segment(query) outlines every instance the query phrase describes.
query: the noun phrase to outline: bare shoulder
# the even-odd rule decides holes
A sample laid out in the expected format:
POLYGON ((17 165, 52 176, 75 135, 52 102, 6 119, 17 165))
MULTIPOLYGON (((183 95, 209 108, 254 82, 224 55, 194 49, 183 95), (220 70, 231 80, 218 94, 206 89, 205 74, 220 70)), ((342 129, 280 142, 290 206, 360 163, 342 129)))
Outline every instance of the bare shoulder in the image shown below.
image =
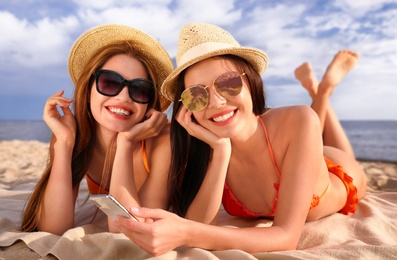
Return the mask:
POLYGON ((321 143, 321 128, 319 119, 316 113, 312 109, 311 107, 303 105, 297 106, 288 106, 271 109, 262 115, 260 115, 267 129, 269 140, 272 145, 273 150, 276 160, 277 165, 284 166, 284 159, 287 153, 295 153, 295 156, 300 153, 302 147, 308 148, 315 141, 319 139, 321 143), (290 147, 295 147, 294 150, 290 147), (296 146, 300 148, 297 150, 296 146))
POLYGON ((293 106, 286 106, 274 108, 270 109, 260 116, 264 122, 271 125, 275 124, 279 126, 293 126, 290 124, 301 125, 297 122, 304 122, 312 120, 318 120, 317 114, 312 110, 310 106, 304 105, 297 105, 293 106))
POLYGON ((297 106, 289 106, 274 108, 269 110, 261 116, 269 134, 270 142, 274 144, 274 147, 278 147, 282 150, 298 140, 306 137, 318 129, 321 129, 320 122, 318 116, 309 106, 301 105, 297 106))

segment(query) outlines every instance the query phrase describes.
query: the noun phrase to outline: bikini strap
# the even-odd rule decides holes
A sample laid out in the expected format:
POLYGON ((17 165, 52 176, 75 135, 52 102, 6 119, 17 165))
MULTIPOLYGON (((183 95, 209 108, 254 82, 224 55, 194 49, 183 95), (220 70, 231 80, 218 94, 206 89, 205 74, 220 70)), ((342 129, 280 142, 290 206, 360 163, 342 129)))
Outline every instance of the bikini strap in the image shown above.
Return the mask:
POLYGON ((281 176, 281 175, 276 163, 274 155, 269 138, 267 130, 265 125, 261 117, 259 115, 259 120, 261 123, 262 127, 263 127, 267 142, 267 144, 270 156, 276 171, 279 178, 280 180, 281 176))
POLYGON ((143 140, 141 141, 142 153, 142 158, 144 166, 147 172, 151 171, 149 169, 149 165, 147 155, 145 143, 145 140, 143 140))

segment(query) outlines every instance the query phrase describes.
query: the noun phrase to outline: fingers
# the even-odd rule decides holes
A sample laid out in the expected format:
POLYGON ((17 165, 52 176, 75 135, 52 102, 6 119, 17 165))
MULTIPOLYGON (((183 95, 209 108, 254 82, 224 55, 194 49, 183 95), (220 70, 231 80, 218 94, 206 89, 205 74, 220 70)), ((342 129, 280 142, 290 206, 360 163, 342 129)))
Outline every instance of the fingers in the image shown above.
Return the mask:
POLYGON ((153 219, 154 221, 165 217, 169 214, 172 214, 162 209, 154 209, 142 207, 131 207, 130 210, 133 215, 137 217, 144 218, 146 219, 147 218, 153 219))
POLYGON ((176 118, 176 119, 180 125, 186 129, 189 133, 189 134, 193 134, 190 131, 189 124, 192 123, 192 115, 194 114, 183 106, 182 105, 177 113, 176 118))
POLYGON ((146 115, 147 116, 147 120, 143 123, 147 123, 146 127, 147 127, 152 130, 154 130, 153 133, 157 135, 159 134, 164 127, 168 122, 168 120, 167 115, 163 113, 152 109, 148 111, 146 115))
POLYGON ((163 113, 152 109, 146 113, 146 120, 133 126, 132 128, 127 131, 118 136, 120 136, 127 140, 135 142, 135 141, 139 141, 153 137, 158 136, 162 131, 168 122, 167 116, 163 113))
POLYGON ((193 118, 193 113, 185 107, 181 106, 177 113, 176 118, 178 122, 188 133, 188 134, 197 138, 211 146, 214 150, 217 147, 224 147, 225 144, 230 146, 230 138, 222 138, 218 136, 193 118))
POLYGON ((73 115, 73 114, 69 106, 65 107, 61 106, 62 112, 63 110, 64 115, 73 115))
POLYGON ((160 210, 155 209, 139 208, 132 207, 131 212, 134 216, 141 219, 145 219, 145 221, 138 222, 134 220, 129 219, 122 217, 115 218, 114 225, 120 229, 120 231, 132 237, 134 233, 137 234, 146 234, 151 232, 152 227, 150 224, 164 217, 160 210))
POLYGON ((63 90, 56 93, 52 96, 48 98, 45 104, 43 115, 43 119, 54 135, 56 136, 57 140, 64 140, 70 142, 75 140, 76 126, 75 119, 69 107, 73 100, 63 97, 64 92, 63 90), (57 108, 57 106, 61 108, 63 115, 61 113, 57 108))
POLYGON ((58 118, 61 116, 56 107, 57 106, 61 107, 64 113, 69 114, 71 114, 71 109, 70 111, 69 107, 73 100, 67 98, 62 96, 64 93, 63 89, 47 99, 44 109, 43 116, 44 121, 45 121, 52 118, 58 118))
POLYGON ((118 228, 119 228, 121 232, 126 233, 135 232, 140 233, 144 233, 146 230, 146 225, 142 225, 143 222, 138 222, 134 220, 122 217, 117 217, 114 221, 114 225, 118 228))
POLYGON ((115 221, 115 224, 119 229, 125 235, 133 242, 141 248, 147 252, 152 255, 158 255, 166 252, 172 250, 172 248, 164 250, 165 249, 160 249, 156 238, 154 234, 156 233, 152 231, 152 226, 144 223, 135 222, 131 220, 121 217, 115 221))
POLYGON ((188 109, 183 106, 181 106, 177 113, 176 118, 178 122, 182 125, 183 125, 184 120, 186 116, 191 117, 192 113, 192 112, 188 110, 188 109))
POLYGON ((174 227, 179 225, 182 218, 178 217, 174 214, 161 209, 140 208, 132 207, 130 211, 134 216, 141 218, 145 218, 146 222, 137 222, 126 218, 120 217, 115 221, 115 225, 131 240, 136 244, 149 253, 153 255, 158 255, 169 251, 181 245, 180 240, 178 237, 179 232, 174 227))
POLYGON ((194 113, 189 110, 183 106, 182 105, 177 114, 177 115, 176 119, 181 126, 184 127, 189 134, 201 140, 206 142, 205 134, 213 135, 213 133, 208 131, 207 129, 192 119, 193 114, 194 113))
POLYGON ((147 239, 147 235, 145 234, 149 233, 150 235, 150 226, 147 226, 145 223, 137 222, 133 220, 122 217, 119 217, 115 219, 114 224, 120 231, 121 232, 125 234, 129 239, 142 248, 146 251, 148 251, 146 248, 145 244, 145 239, 147 239))
POLYGON ((47 99, 46 105, 51 105, 49 106, 58 105, 61 107, 69 107, 69 105, 74 101, 63 96, 64 90, 60 91, 55 94, 47 99))

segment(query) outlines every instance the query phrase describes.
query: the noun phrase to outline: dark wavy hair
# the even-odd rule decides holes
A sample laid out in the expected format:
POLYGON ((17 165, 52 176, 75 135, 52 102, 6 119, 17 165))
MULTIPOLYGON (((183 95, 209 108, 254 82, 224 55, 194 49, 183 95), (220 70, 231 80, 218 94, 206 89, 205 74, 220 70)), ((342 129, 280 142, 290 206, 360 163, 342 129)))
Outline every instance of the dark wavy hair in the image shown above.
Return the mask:
MULTIPOLYGON (((184 88, 185 69, 181 74, 178 81, 177 90, 174 99, 174 103, 171 122, 171 145, 172 155, 169 179, 169 194, 171 210, 180 216, 184 217, 189 207, 199 190, 206 174, 210 159, 212 154, 212 150, 208 144, 188 134, 186 130, 176 121, 176 115, 182 104, 179 100, 184 88)), ((252 66, 249 62, 237 56, 231 55, 221 55, 213 58, 227 60, 234 64, 240 73, 245 72, 249 90, 250 91, 253 105, 253 114, 260 115, 266 111, 265 95, 263 82, 261 76, 252 66)))

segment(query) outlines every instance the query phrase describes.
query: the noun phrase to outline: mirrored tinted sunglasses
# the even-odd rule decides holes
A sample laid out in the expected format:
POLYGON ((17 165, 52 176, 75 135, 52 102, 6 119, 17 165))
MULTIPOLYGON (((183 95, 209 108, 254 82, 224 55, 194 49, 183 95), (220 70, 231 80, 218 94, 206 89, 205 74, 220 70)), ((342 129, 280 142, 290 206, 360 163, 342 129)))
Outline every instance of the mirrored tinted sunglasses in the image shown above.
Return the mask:
POLYGON ((117 96, 122 90, 126 85, 128 88, 129 96, 133 101, 138 103, 145 104, 149 102, 153 96, 155 91, 154 86, 152 81, 146 79, 138 78, 132 80, 128 80, 124 79, 121 75, 116 72, 109 70, 97 70, 93 73, 96 78, 96 88, 99 93, 106 96, 117 96))
MULTIPOLYGON (((196 84, 198 85, 193 85, 187 88, 182 92, 180 100, 187 109, 193 112, 197 112, 202 110, 208 105, 209 99, 209 94, 207 89, 210 85, 205 86, 200 84, 196 84)), ((233 71, 227 72, 217 77, 213 82, 214 87, 218 94, 225 98, 236 96, 241 92, 243 84, 241 76, 246 74, 244 73, 240 74, 240 73, 233 71)))

